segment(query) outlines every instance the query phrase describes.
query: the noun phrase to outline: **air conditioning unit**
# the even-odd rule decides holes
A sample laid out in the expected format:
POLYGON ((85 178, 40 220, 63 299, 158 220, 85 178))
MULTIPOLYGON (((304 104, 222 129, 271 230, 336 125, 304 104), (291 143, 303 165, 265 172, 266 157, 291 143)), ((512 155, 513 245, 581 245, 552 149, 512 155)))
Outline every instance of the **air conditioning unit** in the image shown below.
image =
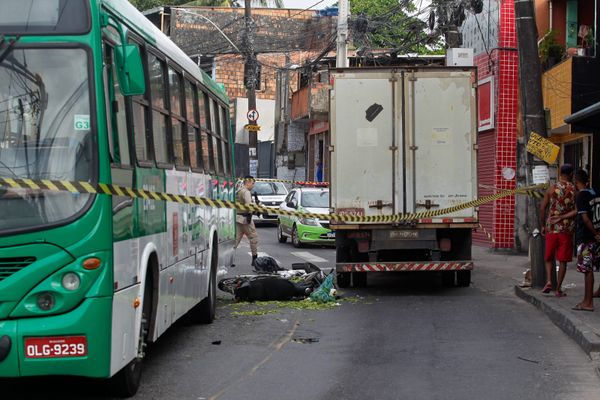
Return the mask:
POLYGON ((446 66, 473 66, 473 48, 448 48, 446 54, 446 66))

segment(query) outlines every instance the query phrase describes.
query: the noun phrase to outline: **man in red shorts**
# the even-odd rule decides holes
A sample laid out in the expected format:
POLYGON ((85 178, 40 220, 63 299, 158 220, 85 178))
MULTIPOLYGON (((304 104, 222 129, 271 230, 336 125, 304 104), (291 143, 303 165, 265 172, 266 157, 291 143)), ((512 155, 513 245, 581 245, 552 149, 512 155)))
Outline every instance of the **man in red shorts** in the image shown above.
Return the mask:
POLYGON ((573 174, 573 167, 569 164, 564 164, 560 169, 560 175, 557 183, 550 185, 545 195, 540 208, 540 224, 542 227, 542 234, 545 235, 545 262, 547 282, 542 291, 544 293, 549 293, 552 289, 551 277, 552 265, 555 257, 559 264, 559 270, 557 278, 556 297, 562 297, 566 295, 561 289, 566 272, 566 264, 572 260, 573 250, 574 217, 562 218, 554 218, 568 213, 573 216, 572 210, 575 210, 575 188, 572 182, 573 174))

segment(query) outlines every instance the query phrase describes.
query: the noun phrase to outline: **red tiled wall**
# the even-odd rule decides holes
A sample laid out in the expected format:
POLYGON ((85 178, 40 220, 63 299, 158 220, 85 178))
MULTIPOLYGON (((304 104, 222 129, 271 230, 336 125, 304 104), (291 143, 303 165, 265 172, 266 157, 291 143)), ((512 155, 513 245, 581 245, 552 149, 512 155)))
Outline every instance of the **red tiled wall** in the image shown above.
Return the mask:
MULTIPOLYGON (((516 130, 518 98, 518 51, 504 50, 499 50, 499 61, 496 130, 496 152, 495 187, 501 189, 513 189, 515 185, 515 179, 507 180, 502 177, 503 168, 511 168, 516 172, 516 141, 517 137, 516 130)), ((515 196, 510 196, 496 201, 494 211, 494 234, 496 242, 494 248, 514 248, 514 228, 515 196)), ((502 0, 500 15, 499 48, 508 49, 517 47, 514 8, 514 2, 510 0, 502 0)))
MULTIPOLYGON (((499 48, 489 54, 485 53, 475 56, 475 63, 478 68, 479 79, 493 75, 495 96, 495 129, 479 133, 479 158, 478 162, 479 184, 479 196, 491 194, 494 189, 511 189, 515 187, 515 179, 507 180, 502 177, 503 168, 511 168, 516 171, 516 128, 517 118, 518 52, 511 50, 517 47, 514 14, 514 3, 510 0, 501 0, 499 36, 499 48)), ((513 195, 479 207, 480 222, 493 239, 492 243, 481 229, 474 234, 474 243, 496 248, 514 248, 514 224, 515 200, 513 195)))

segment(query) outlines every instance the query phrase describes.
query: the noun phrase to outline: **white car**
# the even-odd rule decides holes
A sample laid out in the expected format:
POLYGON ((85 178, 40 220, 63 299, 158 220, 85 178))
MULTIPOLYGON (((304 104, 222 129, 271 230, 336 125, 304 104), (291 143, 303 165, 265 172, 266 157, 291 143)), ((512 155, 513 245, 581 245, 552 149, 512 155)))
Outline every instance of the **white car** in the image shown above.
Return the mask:
MULTIPOLYGON (((256 196, 260 205, 271 208, 278 209, 280 205, 285 199, 288 193, 288 190, 282 182, 266 181, 257 181, 252 191, 252 194, 256 202, 256 196)), ((253 215, 253 221, 256 223, 268 223, 277 224, 277 214, 265 213, 258 215, 253 215)))

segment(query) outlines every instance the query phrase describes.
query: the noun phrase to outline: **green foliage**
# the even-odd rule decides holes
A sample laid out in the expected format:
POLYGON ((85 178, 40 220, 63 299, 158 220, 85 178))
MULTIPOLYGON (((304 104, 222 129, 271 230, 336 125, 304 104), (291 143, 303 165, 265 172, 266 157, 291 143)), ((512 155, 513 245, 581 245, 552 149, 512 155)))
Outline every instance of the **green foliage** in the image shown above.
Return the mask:
POLYGON ((582 46, 586 48, 592 48, 594 47, 594 43, 595 37, 594 38, 593 28, 589 28, 587 33, 585 37, 583 39, 582 46))
POLYGON ((383 0, 363 0, 351 2, 351 15, 358 20, 354 36, 356 47, 385 48, 396 49, 398 53, 411 53, 430 54, 436 46, 436 40, 432 40, 426 32, 427 23, 413 15, 418 11, 413 1, 383 0), (366 28, 361 29, 363 18, 367 20, 366 33, 360 32, 366 28))
POLYGON ((538 51, 543 63, 546 62, 550 59, 557 61, 561 60, 565 52, 565 48, 556 40, 556 36, 557 32, 555 30, 551 30, 544 36, 539 46, 538 51))
POLYGON ((169 5, 180 5, 190 0, 174 0, 170 1, 160 0, 129 0, 131 4, 135 6, 138 10, 142 11, 157 7, 169 5))

